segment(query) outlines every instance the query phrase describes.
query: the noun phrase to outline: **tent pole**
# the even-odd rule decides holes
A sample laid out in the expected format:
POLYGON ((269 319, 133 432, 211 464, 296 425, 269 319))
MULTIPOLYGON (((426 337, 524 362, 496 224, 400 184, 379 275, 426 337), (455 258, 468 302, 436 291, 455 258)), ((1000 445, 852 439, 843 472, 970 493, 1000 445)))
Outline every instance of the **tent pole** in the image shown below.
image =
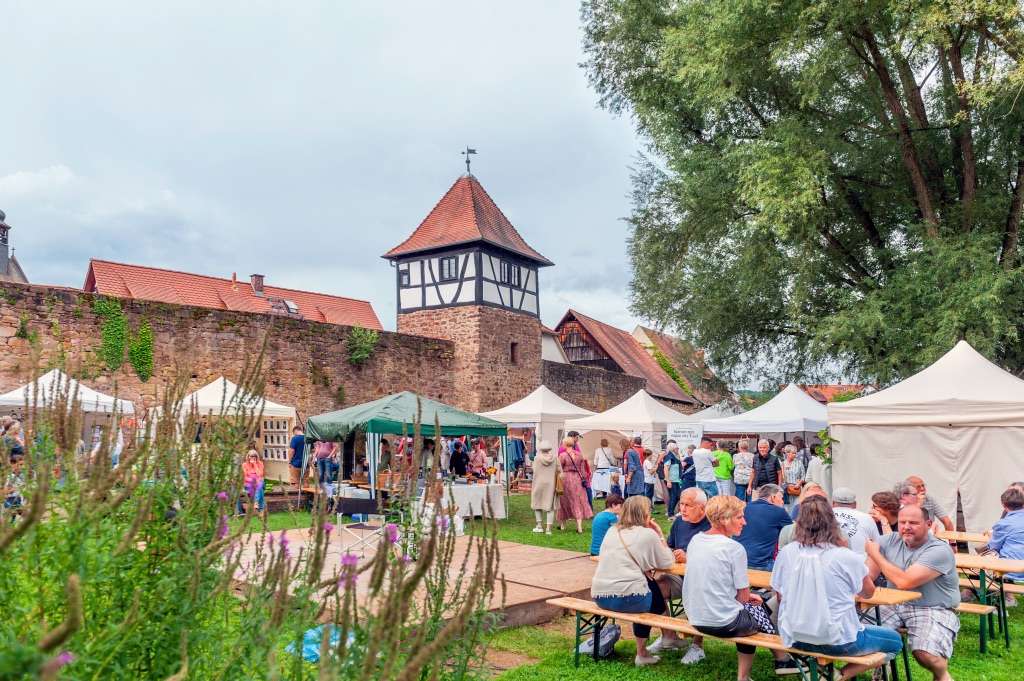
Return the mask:
POLYGON ((500 437, 500 444, 502 449, 503 473, 505 480, 505 511, 507 516, 509 512, 510 496, 510 475, 508 449, 508 436, 506 430, 506 434, 500 437))
POLYGON ((365 435, 368 471, 368 478, 370 489, 370 498, 375 500, 376 496, 377 461, 379 454, 379 443, 380 435, 367 431, 365 435))

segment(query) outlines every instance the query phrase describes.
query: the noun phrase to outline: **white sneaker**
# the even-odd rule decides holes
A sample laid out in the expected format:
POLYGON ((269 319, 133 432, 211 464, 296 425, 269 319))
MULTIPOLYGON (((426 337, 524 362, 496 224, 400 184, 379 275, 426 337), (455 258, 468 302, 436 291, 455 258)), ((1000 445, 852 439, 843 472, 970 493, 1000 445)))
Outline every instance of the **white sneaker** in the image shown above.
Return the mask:
POLYGON ((657 664, 660 660, 660 656, 652 655, 644 656, 644 657, 637 655, 634 659, 634 663, 636 667, 639 667, 657 664))
POLYGON ((681 650, 688 647, 689 644, 684 640, 679 638, 667 639, 663 636, 657 639, 647 647, 649 653, 654 654, 665 650, 676 649, 681 650))
POLYGON ((695 664, 705 659, 706 656, 703 648, 691 644, 687 651, 681 659, 681 663, 687 665, 695 664))
POLYGON ((541 533, 545 530, 539 525, 538 525, 533 528, 532 532, 535 533, 541 533))

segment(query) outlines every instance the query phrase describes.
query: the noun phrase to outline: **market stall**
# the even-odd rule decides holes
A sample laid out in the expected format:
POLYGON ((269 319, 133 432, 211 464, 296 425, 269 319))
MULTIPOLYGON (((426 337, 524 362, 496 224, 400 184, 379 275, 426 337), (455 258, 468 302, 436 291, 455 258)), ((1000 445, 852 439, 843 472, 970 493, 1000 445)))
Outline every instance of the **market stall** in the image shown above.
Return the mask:
POLYGON ((567 430, 576 430, 582 433, 601 431, 616 433, 624 437, 641 436, 645 445, 657 448, 661 446, 661 436, 666 433, 669 424, 676 423, 684 420, 687 416, 659 402, 644 390, 640 390, 622 403, 606 411, 586 417, 566 420, 564 425, 567 430))
POLYGON ((288 481, 288 445, 292 429, 296 421, 296 411, 293 407, 273 402, 262 396, 252 395, 244 391, 235 383, 222 376, 184 397, 182 404, 182 419, 193 413, 198 418, 200 431, 196 436, 201 440, 201 432, 209 419, 224 416, 235 416, 260 414, 259 429, 255 438, 256 446, 263 456, 267 479, 288 481))
MULTIPOLYGON (((368 478, 366 486, 369 498, 373 499, 386 487, 380 478, 389 474, 381 469, 379 458, 381 443, 385 436, 408 436, 413 434, 413 425, 419 413, 421 435, 426 438, 467 436, 500 437, 500 458, 507 472, 507 427, 503 423, 406 391, 341 410, 311 417, 306 422, 305 434, 307 443, 323 441, 343 443, 346 454, 350 451, 355 455, 357 447, 365 452, 368 478), (435 433, 435 421, 440 425, 440 433, 435 433)), ((509 477, 505 475, 505 485, 492 483, 476 485, 452 484, 450 488, 467 487, 479 488, 463 493, 477 497, 493 497, 496 488, 503 503, 509 477)), ((464 509, 460 504, 459 514, 464 516, 472 509, 476 511, 484 505, 466 497, 464 509)), ((493 509, 495 517, 505 518, 505 503, 493 509)), ((307 445, 307 466, 310 449, 307 445)))
MULTIPOLYGON (((65 399, 76 401, 84 415, 82 438, 88 450, 95 449, 104 436, 106 430, 114 426, 115 417, 119 429, 130 428, 134 422, 134 406, 130 401, 105 394, 88 387, 55 368, 35 380, 8 392, 0 395, 0 410, 22 420, 26 417, 26 407, 29 411, 36 406, 50 405, 65 399)), ((124 443, 124 436, 118 431, 118 447, 124 443)))
POLYGON ((833 477, 835 484, 852 488, 861 500, 880 490, 888 490, 910 474, 925 478, 929 493, 955 517, 958 492, 962 501, 965 523, 969 530, 986 530, 1000 515, 999 497, 1010 482, 1024 479, 1024 461, 1018 452, 1024 436, 1024 382, 987 360, 965 341, 961 342, 930 366, 903 381, 881 391, 847 402, 827 405, 833 447, 833 477))
POLYGON ((744 413, 723 418, 711 418, 702 420, 703 431, 707 434, 746 435, 765 437, 780 440, 790 439, 795 435, 801 435, 806 442, 812 442, 816 433, 826 428, 828 423, 828 417, 826 407, 812 398, 795 384, 790 384, 763 405, 744 413))
POLYGON ((528 453, 534 452, 537 442, 545 440, 553 444, 559 442, 565 433, 564 423, 567 419, 578 418, 593 415, 593 412, 573 404, 562 398, 542 384, 527 396, 518 401, 500 409, 481 413, 482 416, 504 423, 508 426, 510 438, 522 438, 528 453))

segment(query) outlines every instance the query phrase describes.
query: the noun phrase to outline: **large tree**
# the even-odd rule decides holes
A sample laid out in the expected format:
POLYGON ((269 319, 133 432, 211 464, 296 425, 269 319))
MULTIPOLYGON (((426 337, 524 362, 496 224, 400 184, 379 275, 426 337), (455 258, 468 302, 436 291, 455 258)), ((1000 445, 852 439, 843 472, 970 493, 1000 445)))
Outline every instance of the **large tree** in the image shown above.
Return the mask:
POLYGON ((1013 0, 833 0, 826 2, 803 0, 591 0, 583 5, 588 75, 607 109, 631 114, 652 151, 635 169, 631 241, 634 309, 700 344, 725 371, 765 365, 790 375, 830 369, 886 383, 925 366, 963 337, 1010 370, 1023 370, 1024 291, 1019 244, 1024 176, 1024 81, 1019 62, 1024 51, 1024 16, 1013 0))

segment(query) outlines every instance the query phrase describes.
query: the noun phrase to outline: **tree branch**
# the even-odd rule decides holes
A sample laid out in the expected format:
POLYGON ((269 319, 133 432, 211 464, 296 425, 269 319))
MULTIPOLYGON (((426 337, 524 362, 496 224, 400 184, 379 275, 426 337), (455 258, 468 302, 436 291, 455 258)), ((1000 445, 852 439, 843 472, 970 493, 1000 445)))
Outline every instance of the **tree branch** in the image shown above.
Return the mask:
POLYGON ((962 59, 961 44, 954 40, 948 51, 950 63, 955 81, 959 119, 958 134, 963 163, 963 185, 961 195, 961 229, 965 232, 970 232, 973 226, 973 210, 977 187, 977 167, 974 150, 971 107, 962 59))
POLYGON ((1024 132, 1022 132, 1018 143, 1018 157, 1016 177, 1010 207, 1005 225, 999 261, 1000 265, 1005 269, 1011 269, 1017 262, 1017 252, 1019 237, 1019 231, 1024 203, 1024 132))
MULTIPOLYGON (((893 56, 904 95, 907 100, 910 116, 916 127, 911 132, 927 130, 931 128, 926 108, 921 95, 921 87, 917 82, 911 66, 907 60, 897 49, 893 56)), ((931 145, 925 144, 921 153, 921 160, 924 172, 932 192, 937 196, 942 205, 947 205, 949 200, 946 191, 942 169, 931 145)))

